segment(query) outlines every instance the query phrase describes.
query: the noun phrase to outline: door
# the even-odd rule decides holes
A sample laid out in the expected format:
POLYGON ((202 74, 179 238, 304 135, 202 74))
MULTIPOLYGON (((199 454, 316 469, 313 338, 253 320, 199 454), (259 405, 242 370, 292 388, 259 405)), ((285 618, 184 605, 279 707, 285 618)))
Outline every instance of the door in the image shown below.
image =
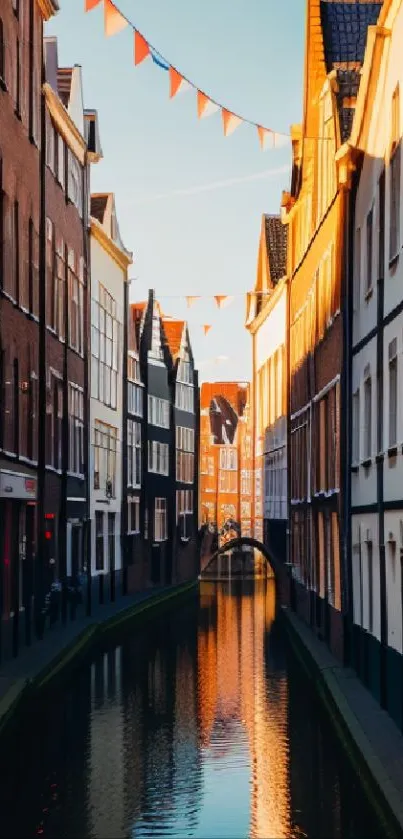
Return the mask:
POLYGON ((113 603, 115 599, 116 584, 115 577, 115 525, 116 513, 108 513, 108 548, 109 566, 110 588, 110 597, 113 603))

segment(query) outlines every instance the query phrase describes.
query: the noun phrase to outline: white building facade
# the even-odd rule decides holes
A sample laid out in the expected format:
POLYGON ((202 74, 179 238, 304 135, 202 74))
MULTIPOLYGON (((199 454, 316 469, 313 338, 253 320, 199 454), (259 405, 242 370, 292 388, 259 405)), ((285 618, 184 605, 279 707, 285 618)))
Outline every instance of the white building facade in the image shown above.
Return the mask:
POLYGON ((351 470, 351 544, 355 665, 368 686, 398 723, 402 724, 402 697, 403 553, 403 359, 403 265, 402 256, 403 234, 401 144, 403 125, 403 66, 401 60, 401 47, 403 35, 403 2, 391 2, 384 5, 377 27, 370 28, 351 141, 356 150, 359 177, 355 204, 354 263, 352 291, 351 470))
POLYGON ((126 288, 128 277, 128 267, 132 262, 131 254, 125 250, 119 234, 113 194, 101 194, 91 196, 91 369, 90 373, 91 389, 90 426, 91 550, 91 576, 99 579, 99 594, 101 602, 114 599, 120 590, 122 579, 121 517, 123 480, 122 472, 123 404, 124 360, 123 356, 126 288))

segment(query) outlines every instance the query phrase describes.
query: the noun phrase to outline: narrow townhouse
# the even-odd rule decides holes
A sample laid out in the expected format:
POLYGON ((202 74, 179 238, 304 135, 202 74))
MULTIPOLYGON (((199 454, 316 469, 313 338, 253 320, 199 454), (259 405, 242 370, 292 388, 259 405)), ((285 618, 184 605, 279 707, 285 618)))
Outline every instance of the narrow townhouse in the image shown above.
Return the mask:
MULTIPOLYGON (((200 499, 201 523, 211 525, 218 530, 220 542, 241 534, 241 492, 245 503, 251 477, 250 440, 244 430, 244 418, 249 417, 249 387, 248 383, 228 382, 203 382, 201 388, 200 485, 200 499), (242 459, 241 454, 246 461, 246 468, 242 459), (248 474, 241 475, 241 469, 248 474)), ((252 511, 243 507, 247 523, 252 521, 252 511)))
POLYGON ((147 475, 145 481, 143 500, 144 506, 143 554, 147 569, 147 585, 169 584, 172 579, 173 551, 172 553, 174 496, 175 490, 174 480, 170 470, 170 451, 172 443, 171 393, 168 371, 168 361, 164 348, 164 337, 161 308, 155 297, 154 291, 150 290, 147 303, 132 304, 134 320, 138 327, 140 354, 140 370, 141 380, 144 384, 147 396, 144 407, 144 441, 147 475))
POLYGON ((253 436, 252 432, 250 386, 248 383, 247 388, 247 401, 242 416, 239 417, 238 435, 239 467, 239 481, 240 535, 252 537, 253 489, 252 479, 253 473, 253 436))
POLYGON ((287 229, 282 223, 280 216, 263 215, 258 256, 257 275, 254 291, 248 295, 246 326, 252 337, 252 374, 253 412, 255 495, 255 536, 260 539, 286 562, 287 553, 286 536, 288 514, 287 501, 287 318, 288 290, 286 276, 287 229))
POLYGON ((126 456, 123 460, 123 483, 122 520, 124 524, 124 568, 127 581, 127 590, 132 593, 149 585, 149 571, 145 549, 145 489, 147 472, 145 415, 147 396, 145 383, 142 377, 140 359, 142 312, 141 304, 130 305, 127 294, 126 312, 127 328, 127 361, 125 386, 126 390, 126 399, 124 400, 125 420, 123 427, 124 453, 126 449, 126 456))
POLYGON ((198 495, 199 423, 198 376, 194 363, 187 322, 163 316, 163 325, 169 368, 169 376, 171 387, 171 473, 174 477, 175 485, 174 508, 172 512, 175 523, 173 534, 173 580, 179 582, 193 578, 198 574, 198 545, 196 539, 198 527, 198 495))
POLYGON ((96 112, 85 113, 83 102, 82 71, 80 66, 64 68, 59 66, 57 38, 44 38, 45 166, 43 189, 45 210, 45 280, 43 288, 40 345, 39 401, 45 408, 45 417, 40 426, 39 447, 39 467, 43 480, 41 547, 43 564, 38 603, 44 594, 54 620, 61 614, 62 620, 85 600, 84 590, 89 574, 89 442, 88 438, 89 422, 90 304, 89 197, 90 166, 101 158, 96 112))
POLYGON ((288 226, 287 273, 290 278, 289 309, 289 352, 290 414, 289 437, 291 559, 294 575, 297 609, 329 644, 334 654, 341 660, 345 653, 345 625, 350 606, 348 554, 346 483, 348 429, 346 395, 345 335, 348 319, 346 297, 348 209, 351 174, 348 145, 360 81, 368 27, 376 23, 382 4, 365 0, 354 3, 308 0, 303 120, 301 126, 292 126, 293 166, 290 192, 283 195, 282 210, 284 223, 288 226))
POLYGON ((39 345, 40 291, 42 282, 41 247, 41 151, 43 144, 41 125, 41 93, 43 53, 43 26, 58 10, 57 0, 7 0, 0 3, 0 659, 16 655, 21 645, 30 642, 33 636, 32 595, 41 565, 41 556, 38 550, 38 526, 39 476, 38 471, 39 383, 40 372, 39 345))
POLYGON ((90 237, 91 241, 91 368, 90 373, 91 391, 90 430, 91 452, 90 487, 91 509, 91 573, 94 583, 94 594, 99 603, 114 601, 123 591, 122 533, 121 524, 123 476, 123 424, 124 420, 123 403, 123 389, 124 385, 123 366, 125 362, 123 354, 128 269, 133 257, 125 248, 121 238, 116 214, 115 199, 111 192, 91 195, 90 237))
POLYGON ((403 2, 384 2, 376 27, 370 27, 351 139, 352 158, 357 171, 356 188, 352 209, 353 227, 351 268, 352 272, 351 308, 352 312, 351 347, 351 531, 353 610, 353 664, 364 682, 402 729, 403 723, 402 645, 403 641, 403 416, 402 399, 403 377, 403 277, 402 254, 403 234, 401 148, 403 125, 401 38, 403 23, 403 2))

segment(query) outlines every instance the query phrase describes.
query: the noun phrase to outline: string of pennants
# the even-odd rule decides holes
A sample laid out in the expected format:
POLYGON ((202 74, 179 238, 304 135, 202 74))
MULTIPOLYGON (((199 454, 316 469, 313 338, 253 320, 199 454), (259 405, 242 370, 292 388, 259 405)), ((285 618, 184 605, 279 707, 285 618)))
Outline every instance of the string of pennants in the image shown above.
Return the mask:
POLYGON ((154 64, 169 74, 169 90, 171 99, 182 91, 193 90, 197 97, 197 113, 199 120, 221 111, 223 130, 225 138, 230 135, 241 125, 246 124, 253 126, 257 131, 259 143, 262 149, 280 147, 289 143, 290 138, 288 134, 276 131, 256 123, 233 112, 213 99, 189 80, 173 65, 162 56, 120 10, 112 0, 84 0, 86 13, 103 3, 104 13, 104 31, 106 38, 116 35, 128 27, 132 29, 134 38, 133 49, 134 66, 138 66, 147 59, 151 58, 154 64))

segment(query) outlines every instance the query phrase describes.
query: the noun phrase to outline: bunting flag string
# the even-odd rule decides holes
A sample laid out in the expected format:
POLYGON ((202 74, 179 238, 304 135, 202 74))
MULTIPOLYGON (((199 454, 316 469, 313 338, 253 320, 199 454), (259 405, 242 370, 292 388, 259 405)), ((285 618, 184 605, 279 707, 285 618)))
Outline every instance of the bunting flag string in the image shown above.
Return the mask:
POLYGON ((104 29, 105 37, 112 37, 128 27, 132 28, 134 39, 134 63, 136 67, 150 57, 155 65, 169 73, 169 95, 172 100, 179 93, 186 90, 192 90, 196 92, 197 102, 197 115, 200 120, 221 111, 224 137, 228 137, 239 127, 243 124, 253 126, 257 131, 258 140, 262 150, 284 146, 290 142, 290 134, 275 131, 271 128, 263 126, 235 113, 213 99, 188 79, 172 64, 165 59, 134 25, 120 10, 113 0, 84 0, 84 7, 86 12, 92 11, 103 2, 104 14, 104 29))

